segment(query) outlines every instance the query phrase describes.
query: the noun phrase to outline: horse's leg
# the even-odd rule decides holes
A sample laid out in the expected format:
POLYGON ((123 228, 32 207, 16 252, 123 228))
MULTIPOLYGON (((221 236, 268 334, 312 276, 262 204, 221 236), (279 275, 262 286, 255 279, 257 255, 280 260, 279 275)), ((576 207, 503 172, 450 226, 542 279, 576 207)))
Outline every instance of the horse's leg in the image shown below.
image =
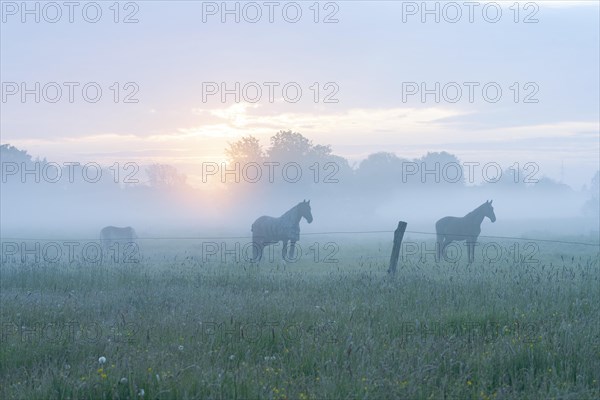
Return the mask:
POLYGON ((295 246, 296 241, 290 241, 289 258, 289 260, 294 260, 295 246))
POLYGON ((466 241, 467 257, 468 263, 466 264, 470 264, 471 262, 471 245, 469 240, 466 241))
POLYGON ((444 261, 446 261, 446 249, 450 242, 451 244, 452 240, 447 240, 449 239, 444 238, 440 246, 440 258, 443 258, 444 261))
POLYGON ((442 253, 443 242, 444 240, 442 235, 441 234, 437 234, 436 248, 437 252, 436 262, 440 262, 442 253))
POLYGON ((258 262, 259 260, 259 247, 258 243, 254 242, 252 244, 252 262, 258 262))
POLYGON ((253 247, 253 262, 259 262, 262 258, 263 253, 264 245, 261 241, 253 240, 252 249, 253 247))
POLYGON ((475 245, 475 241, 473 241, 471 242, 470 257, 470 263, 472 263, 474 262, 475 254, 474 256, 475 245))
POLYGON ((471 240, 467 240, 467 244, 468 260, 468 264, 471 264, 474 260, 474 242, 471 240))
POLYGON ((288 245, 288 240, 283 240, 282 257, 283 260, 286 261, 288 245))

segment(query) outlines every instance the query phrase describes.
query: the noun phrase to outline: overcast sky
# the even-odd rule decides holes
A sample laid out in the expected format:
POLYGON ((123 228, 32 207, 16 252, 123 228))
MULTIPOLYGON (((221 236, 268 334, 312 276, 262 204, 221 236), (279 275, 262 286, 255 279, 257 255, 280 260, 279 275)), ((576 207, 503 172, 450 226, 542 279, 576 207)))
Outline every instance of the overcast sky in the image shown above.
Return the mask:
POLYGON ((31 13, 24 12, 21 2, 2 2, 1 47, 2 112, 0 140, 54 161, 95 161, 110 165, 114 160, 171 163, 193 177, 202 161, 222 161, 227 143, 250 133, 267 145, 270 136, 281 130, 294 130, 321 144, 330 144, 336 153, 356 163, 375 151, 390 151, 408 159, 432 151, 450 151, 466 162, 497 162, 507 168, 515 163, 537 162, 541 173, 579 188, 588 183, 599 166, 599 2, 538 2, 470 3, 427 2, 429 10, 438 10, 438 15, 423 13, 422 2, 368 2, 358 1, 277 3, 227 3, 227 8, 239 10, 239 23, 235 14, 222 14, 222 2, 149 2, 120 3, 118 11, 113 2, 81 2, 71 10, 62 3, 26 3, 31 13), (239 81, 240 103, 229 93, 222 102, 220 83, 233 90, 239 81), (297 102, 293 102, 298 87, 303 91, 297 102), (421 89, 433 90, 423 100, 421 89), (103 95, 94 103, 98 86, 103 95), (73 89, 73 102, 69 102, 69 88, 73 89), (63 95, 56 101, 59 86, 63 95), (263 90, 258 99, 256 86, 263 90), (496 4, 502 4, 500 16, 496 4))

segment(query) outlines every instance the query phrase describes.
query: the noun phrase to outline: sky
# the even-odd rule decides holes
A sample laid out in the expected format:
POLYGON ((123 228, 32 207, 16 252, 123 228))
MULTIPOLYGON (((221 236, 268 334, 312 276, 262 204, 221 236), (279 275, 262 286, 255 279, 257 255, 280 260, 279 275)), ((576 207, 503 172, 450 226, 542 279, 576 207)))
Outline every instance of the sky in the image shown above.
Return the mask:
POLYGON ((2 2, 0 70, 2 85, 0 140, 56 162, 91 161, 110 166, 114 161, 172 164, 197 183, 202 162, 223 162, 228 143, 252 134, 268 147, 270 137, 281 130, 298 131, 318 144, 330 144, 334 153, 347 158, 355 166, 372 152, 389 151, 406 158, 417 158, 431 151, 449 151, 465 162, 497 162, 504 167, 531 162, 538 164, 540 173, 578 188, 588 183, 599 167, 600 135, 599 2, 473 2, 427 2, 390 2, 341 1, 331 2, 199 2, 195 1, 79 2, 71 9, 62 2, 2 2))

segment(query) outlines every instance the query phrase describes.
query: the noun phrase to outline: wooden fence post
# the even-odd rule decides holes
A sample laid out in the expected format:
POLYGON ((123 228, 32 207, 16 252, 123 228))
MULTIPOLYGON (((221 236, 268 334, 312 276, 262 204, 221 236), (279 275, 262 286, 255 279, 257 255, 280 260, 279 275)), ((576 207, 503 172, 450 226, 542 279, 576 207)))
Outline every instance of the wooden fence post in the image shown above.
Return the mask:
POLYGON ((394 239, 393 246, 388 273, 395 274, 396 272, 400 251, 402 241, 407 225, 407 223, 403 221, 399 221, 398 226, 394 233, 394 239))

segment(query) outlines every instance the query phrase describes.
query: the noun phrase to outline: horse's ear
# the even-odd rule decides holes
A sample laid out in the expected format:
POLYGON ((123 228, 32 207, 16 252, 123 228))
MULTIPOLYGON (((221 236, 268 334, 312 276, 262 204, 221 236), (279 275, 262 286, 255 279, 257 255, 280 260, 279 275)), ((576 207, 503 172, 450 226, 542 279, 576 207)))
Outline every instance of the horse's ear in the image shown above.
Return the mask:
POLYGON ((489 201, 490 205, 492 204, 493 200, 491 200, 489 201))
POLYGON ((309 199, 307 203, 310 205, 310 201, 309 199))

